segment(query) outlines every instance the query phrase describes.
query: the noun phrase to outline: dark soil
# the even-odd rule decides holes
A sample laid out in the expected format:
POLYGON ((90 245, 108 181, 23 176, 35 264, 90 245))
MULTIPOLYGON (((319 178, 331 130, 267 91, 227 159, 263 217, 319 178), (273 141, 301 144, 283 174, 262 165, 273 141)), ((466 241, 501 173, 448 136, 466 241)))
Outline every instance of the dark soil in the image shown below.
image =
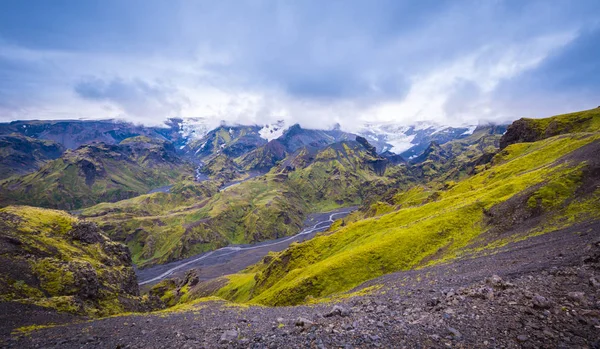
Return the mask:
MULTIPOLYGON (((413 271, 393 273, 367 282, 358 289, 378 285, 383 286, 367 295, 343 299, 336 303, 291 307, 233 307, 221 302, 199 303, 194 310, 175 313, 157 313, 116 317, 43 329, 24 335, 15 335, 4 340, 4 346, 10 348, 206 348, 220 347, 251 348, 443 348, 600 348, 600 222, 590 222, 510 244, 492 253, 413 271)), ((2 321, 4 334, 10 325, 2 321)))

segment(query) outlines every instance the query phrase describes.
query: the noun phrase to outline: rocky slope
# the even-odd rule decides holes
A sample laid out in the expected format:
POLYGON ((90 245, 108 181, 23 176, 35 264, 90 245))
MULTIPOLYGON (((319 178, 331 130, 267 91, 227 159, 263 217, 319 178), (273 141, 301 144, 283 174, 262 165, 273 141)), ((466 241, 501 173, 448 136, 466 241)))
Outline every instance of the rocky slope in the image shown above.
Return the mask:
POLYGON ((600 107, 597 108, 590 110, 555 116, 550 118, 540 119, 532 119, 522 118, 512 123, 508 128, 505 135, 500 143, 500 148, 503 149, 511 144, 522 142, 531 142, 566 133, 585 132, 592 132, 600 129, 600 122, 597 115, 600 114, 600 107))
POLYGON ((182 149, 183 152, 191 157, 196 158, 203 159, 222 154, 228 157, 233 158, 240 156, 257 148, 267 143, 265 139, 260 136, 259 132, 261 128, 258 126, 219 126, 200 138, 191 140, 182 149))
POLYGON ((348 293, 311 306, 279 307, 234 306, 223 301, 207 299, 169 311, 150 314, 134 314, 33 330, 28 327, 18 331, 4 322, 4 334, 13 331, 13 336, 5 335, 0 341, 7 348, 59 347, 64 348, 103 348, 107 347, 154 348, 287 348, 389 347, 410 348, 418 347, 511 348, 593 348, 599 346, 600 250, 598 235, 600 227, 597 223, 579 225, 509 244, 491 253, 484 253, 444 264, 412 271, 398 272, 377 278, 348 293))
POLYGON ((82 221, 61 211, 57 211, 23 206, 10 206, 0 210, 0 301, 13 303, 13 308, 19 308, 20 304, 46 307, 63 312, 96 316, 113 314, 125 311, 149 309, 139 295, 139 291, 129 252, 125 245, 113 242, 94 224, 82 221))
POLYGON ((23 175, 35 171, 49 161, 60 157, 64 151, 64 147, 57 143, 46 140, 40 140, 14 133, 15 134, 4 135, 0 136, 0 180, 7 178, 14 175, 23 175))
POLYGON ((112 145, 100 143, 82 146, 74 150, 65 152, 60 158, 49 162, 37 171, 21 177, 14 177, 1 183, 0 188, 0 205, 17 204, 25 204, 43 207, 73 210, 105 201, 113 202, 146 193, 151 189, 169 184, 183 177, 192 177, 194 168, 178 157, 172 144, 167 142, 140 136, 126 139, 118 145, 112 145))

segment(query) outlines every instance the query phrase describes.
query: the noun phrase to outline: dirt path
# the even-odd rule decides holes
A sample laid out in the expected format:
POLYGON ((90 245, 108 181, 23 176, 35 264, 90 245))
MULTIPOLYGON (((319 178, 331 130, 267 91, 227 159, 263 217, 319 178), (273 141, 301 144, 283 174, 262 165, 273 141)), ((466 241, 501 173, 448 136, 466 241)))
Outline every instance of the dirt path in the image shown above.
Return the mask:
POLYGON ((140 270, 137 270, 138 279, 140 286, 155 284, 168 277, 179 276, 192 269, 197 269, 197 274, 201 280, 205 280, 237 272, 259 261, 270 251, 280 251, 286 248, 294 241, 301 241, 312 238, 315 234, 326 229, 337 219, 345 217, 357 207, 349 207, 323 213, 312 214, 305 222, 305 228, 296 235, 249 245, 230 246, 175 262, 140 270))

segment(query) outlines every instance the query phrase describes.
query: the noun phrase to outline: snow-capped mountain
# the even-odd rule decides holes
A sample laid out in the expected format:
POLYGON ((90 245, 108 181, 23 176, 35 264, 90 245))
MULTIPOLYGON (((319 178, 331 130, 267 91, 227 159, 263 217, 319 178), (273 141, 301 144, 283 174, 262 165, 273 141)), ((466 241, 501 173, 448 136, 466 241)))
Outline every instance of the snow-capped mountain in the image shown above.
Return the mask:
MULTIPOLYGON (((408 159, 419 155, 428 147, 431 142, 442 144, 454 139, 467 137, 475 131, 477 125, 467 125, 456 127, 430 122, 421 121, 411 125, 402 125, 391 122, 379 123, 367 123, 353 133, 364 137, 381 153, 388 151, 399 154, 408 159)), ((213 121, 203 118, 191 118, 183 120, 180 124, 180 135, 187 140, 187 144, 197 152, 199 145, 198 141, 204 139, 202 143, 207 144, 205 138, 218 127, 229 127, 229 133, 241 127, 250 127, 250 125, 237 125, 225 126, 222 121, 220 126, 213 121)), ((257 125, 252 125, 252 134, 257 129, 256 136, 267 142, 282 137, 291 126, 281 120, 273 124, 257 125)))
POLYGON ((180 133, 184 138, 189 139, 199 139, 203 137, 211 131, 215 127, 219 125, 205 118, 199 117, 194 118, 186 118, 181 121, 179 125, 180 129, 180 133))
POLYGON ((418 155, 433 141, 442 144, 454 139, 468 136, 474 132, 476 125, 470 125, 459 127, 453 127, 432 122, 418 122, 412 125, 402 125, 391 123, 370 123, 366 124, 356 133, 366 138, 372 144, 376 147, 378 152, 390 151, 394 153, 399 154, 406 158, 418 155))

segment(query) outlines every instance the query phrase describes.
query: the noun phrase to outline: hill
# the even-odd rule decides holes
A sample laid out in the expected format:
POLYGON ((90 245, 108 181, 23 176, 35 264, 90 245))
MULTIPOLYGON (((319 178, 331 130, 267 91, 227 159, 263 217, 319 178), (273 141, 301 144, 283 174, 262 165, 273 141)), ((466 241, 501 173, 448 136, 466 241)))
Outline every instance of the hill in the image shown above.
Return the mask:
POLYGON ((0 180, 16 175, 23 175, 35 171, 49 161, 58 158, 64 151, 64 147, 59 144, 52 141, 35 139, 15 133, 0 136, 0 180))
POLYGON ((14 177, 0 183, 0 205, 17 204, 24 204, 42 207, 74 210, 104 201, 113 202, 146 193, 152 189, 174 183, 179 178, 193 176, 193 168, 177 156, 171 143, 145 137, 126 138, 119 146, 100 143, 82 146, 74 150, 67 151, 59 158, 49 162, 33 173, 20 177, 14 177))
POLYGON ((169 193, 155 193, 115 203, 104 203, 82 211, 82 216, 98 223, 113 239, 126 242, 132 251, 134 262, 141 267, 168 262, 232 244, 255 243, 298 233, 307 214, 349 205, 361 202, 369 193, 368 188, 382 187, 388 180, 380 174, 386 170, 387 160, 373 155, 357 142, 343 142, 333 144, 320 150, 303 148, 283 160, 267 174, 247 179, 235 185, 223 186, 223 181, 235 178, 222 179, 224 172, 217 166, 216 159, 230 166, 237 166, 221 153, 206 164, 207 169, 219 168, 213 174, 219 179, 196 183, 188 183, 174 186, 169 193), (307 152, 314 152, 314 156, 304 157, 307 152), (292 169, 289 164, 294 164, 297 168, 292 169))
POLYGON ((143 300, 139 295, 139 291, 129 252, 125 246, 111 241, 93 224, 81 221, 65 212, 22 206, 10 206, 0 210, 0 301, 11 302, 17 307, 21 304, 23 309, 37 309, 25 306, 26 304, 49 308, 63 312, 96 316, 115 314, 119 312, 148 309, 149 301, 147 297, 143 300))
MULTIPOLYGON (((302 303, 311 297, 321 297, 348 290, 371 278, 398 270, 405 270, 450 260, 482 250, 489 249, 585 221, 598 219, 600 197, 598 172, 600 164, 596 155, 600 150, 600 131, 593 127, 577 128, 579 132, 567 133, 528 143, 514 143, 499 152, 485 168, 476 174, 423 196, 411 194, 422 190, 416 187, 398 196, 399 209, 378 216, 342 225, 334 225, 330 231, 265 259, 262 263, 242 274, 230 276, 218 294, 230 300, 272 305, 290 305, 302 303)), ((594 125, 600 116, 600 112, 589 112, 593 115, 590 125, 594 125)), ((541 119, 539 123, 544 125, 548 121, 541 119)))

